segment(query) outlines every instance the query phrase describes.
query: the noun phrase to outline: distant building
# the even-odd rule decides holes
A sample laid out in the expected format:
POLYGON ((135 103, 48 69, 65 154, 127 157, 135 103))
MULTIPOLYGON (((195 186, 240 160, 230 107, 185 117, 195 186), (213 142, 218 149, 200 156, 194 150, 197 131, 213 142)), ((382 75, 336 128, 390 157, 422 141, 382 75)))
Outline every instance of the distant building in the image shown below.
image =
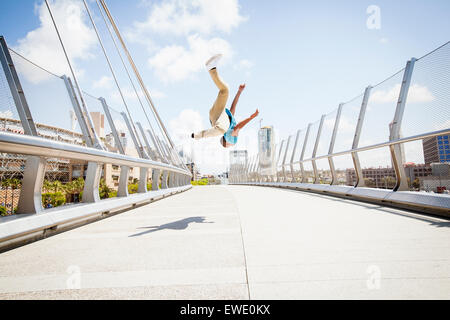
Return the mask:
MULTIPOLYGON (((384 168, 368 168, 362 169, 363 177, 366 183, 366 187, 386 188, 390 188, 395 181, 395 177, 396 177, 394 169, 390 167, 386 167, 384 168)), ((346 181, 347 185, 356 185, 356 171, 353 169, 346 169, 346 181)))
POLYGON ((100 138, 105 138, 105 134, 104 130, 105 126, 105 118, 103 113, 99 112, 90 112, 91 117, 94 127, 95 131, 100 138))
POLYGON ((267 127, 262 127, 259 131, 258 135, 259 159, 260 173, 263 175, 276 175, 275 153, 275 147, 274 130, 272 126, 265 126, 267 127))
POLYGON ((425 163, 429 165, 432 163, 450 163, 450 135, 444 135, 440 136, 430 138, 423 139, 422 144, 423 142, 423 147, 425 163))

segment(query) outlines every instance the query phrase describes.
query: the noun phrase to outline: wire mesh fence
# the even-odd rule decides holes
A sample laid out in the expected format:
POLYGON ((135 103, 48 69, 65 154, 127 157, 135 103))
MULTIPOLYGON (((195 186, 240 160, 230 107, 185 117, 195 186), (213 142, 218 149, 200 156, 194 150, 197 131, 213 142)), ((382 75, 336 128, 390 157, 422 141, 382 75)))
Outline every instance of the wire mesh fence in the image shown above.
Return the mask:
POLYGON ((42 68, 12 50, 11 55, 19 77, 34 123, 36 124, 38 135, 44 138, 80 145, 84 145, 85 143, 71 100, 68 89, 63 79, 53 73, 42 68))
MULTIPOLYGON (((316 156, 321 156, 328 155, 330 146, 332 139, 337 113, 337 109, 332 112, 326 115, 323 122, 321 133, 317 149, 316 156)), ((328 159, 318 159, 316 163, 318 174, 319 182, 322 184, 331 184, 332 180, 332 175, 330 165, 328 159)))
POLYGON ((13 133, 23 133, 23 129, 17 111, 5 73, 1 64, 0 65, 0 130, 3 131, 13 133))
POLYGON ((337 109, 326 115, 319 135, 320 120, 313 123, 306 129, 302 129, 275 147, 276 159, 273 163, 277 170, 273 176, 282 182, 285 176, 289 182, 319 183, 355 186, 358 179, 356 168, 361 169, 363 183, 365 187, 388 189, 400 188, 405 191, 404 182, 407 190, 447 193, 450 188, 450 110, 450 91, 448 90, 450 81, 450 42, 449 42, 419 59, 408 62, 409 69, 404 68, 373 87, 367 93, 367 105, 363 105, 364 93, 341 105, 341 110, 333 147, 330 154, 330 144, 337 117, 337 109), (287 162, 280 161, 280 150, 282 154, 289 138, 292 142, 286 153, 287 162), (388 145, 394 139, 404 139, 409 142, 388 145), (336 153, 331 157, 334 170, 330 165, 328 157, 336 153), (406 91, 406 98, 401 95, 402 88, 406 91), (412 70, 409 84, 409 70, 412 70), (394 161, 399 164, 395 170, 394 161), (396 170, 402 175, 398 178, 396 170), (317 172, 313 172, 315 163, 317 172))
MULTIPOLYGON (((306 142, 304 155, 303 160, 305 160, 313 158, 314 150, 319 130, 321 120, 318 120, 310 125, 308 138, 306 142)), ((314 172, 313 165, 312 161, 307 161, 303 163, 304 175, 302 182, 309 183, 314 183, 316 176, 315 178, 314 172)))

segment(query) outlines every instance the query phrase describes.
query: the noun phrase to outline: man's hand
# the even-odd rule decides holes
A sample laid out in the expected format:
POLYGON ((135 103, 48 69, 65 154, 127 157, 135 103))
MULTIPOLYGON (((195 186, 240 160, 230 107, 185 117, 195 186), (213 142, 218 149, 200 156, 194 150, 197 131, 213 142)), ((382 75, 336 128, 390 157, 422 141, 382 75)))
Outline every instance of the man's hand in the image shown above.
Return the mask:
POLYGON ((256 112, 252 114, 251 117, 252 119, 256 118, 259 114, 259 110, 258 109, 255 111, 256 112))
POLYGON ((239 92, 241 92, 245 89, 246 85, 247 84, 241 84, 239 87, 239 92))

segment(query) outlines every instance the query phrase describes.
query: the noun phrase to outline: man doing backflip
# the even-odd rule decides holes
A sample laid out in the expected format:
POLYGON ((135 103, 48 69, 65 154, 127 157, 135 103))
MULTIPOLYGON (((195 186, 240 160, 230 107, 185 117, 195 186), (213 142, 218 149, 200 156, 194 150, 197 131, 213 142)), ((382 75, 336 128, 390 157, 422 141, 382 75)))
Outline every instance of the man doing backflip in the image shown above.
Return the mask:
POLYGON ((218 54, 209 59, 206 64, 212 79, 218 88, 219 90, 218 96, 209 113, 209 117, 212 128, 196 133, 192 133, 190 137, 197 139, 212 137, 217 136, 222 136, 220 140, 221 145, 226 148, 234 146, 237 142, 240 130, 252 120, 258 116, 259 112, 257 109, 249 118, 237 123, 234 117, 237 103, 242 92, 245 88, 245 84, 241 84, 233 101, 230 109, 226 108, 226 103, 228 99, 229 92, 228 87, 218 75, 216 65, 221 56, 222 55, 218 54))

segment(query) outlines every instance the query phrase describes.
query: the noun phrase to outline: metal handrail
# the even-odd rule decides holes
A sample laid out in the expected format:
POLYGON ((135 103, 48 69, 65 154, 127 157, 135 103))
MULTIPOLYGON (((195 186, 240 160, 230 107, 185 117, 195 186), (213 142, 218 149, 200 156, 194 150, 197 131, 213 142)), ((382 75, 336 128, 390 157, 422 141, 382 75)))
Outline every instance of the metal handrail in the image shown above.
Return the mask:
POLYGON ((25 135, 20 135, 4 132, 0 132, 0 151, 8 153, 16 153, 34 156, 49 157, 54 157, 105 163, 113 163, 117 165, 121 165, 133 167, 146 167, 154 169, 165 170, 189 176, 193 176, 189 171, 181 169, 172 165, 141 158, 137 158, 107 151, 94 148, 85 147, 47 139, 25 135))
POLYGON ((385 142, 363 147, 333 153, 303 160, 294 162, 292 163, 295 164, 304 163, 310 161, 314 161, 322 159, 344 155, 356 152, 360 152, 367 151, 384 147, 388 147, 394 145, 411 142, 419 140, 433 137, 448 134, 450 134, 450 128, 446 129, 408 137, 385 142))

